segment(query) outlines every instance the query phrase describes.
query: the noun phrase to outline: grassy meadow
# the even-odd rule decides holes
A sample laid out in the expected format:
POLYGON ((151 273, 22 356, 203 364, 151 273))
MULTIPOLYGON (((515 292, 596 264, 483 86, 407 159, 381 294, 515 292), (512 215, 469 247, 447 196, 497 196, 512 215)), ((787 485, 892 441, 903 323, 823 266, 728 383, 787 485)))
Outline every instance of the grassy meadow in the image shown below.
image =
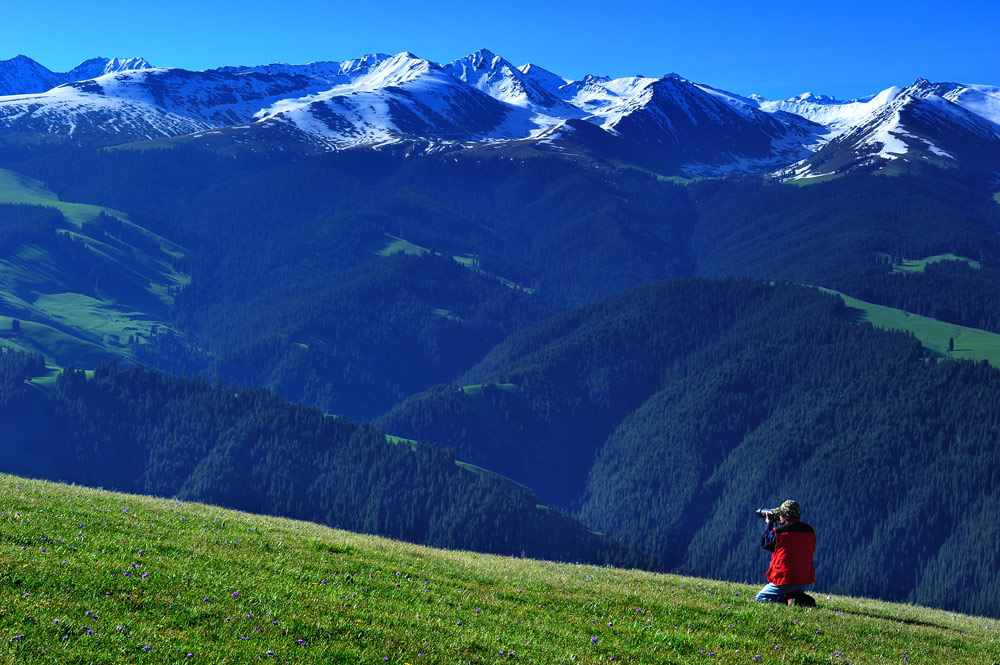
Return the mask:
POLYGON ((0 260, 0 299, 10 306, 0 318, 0 333, 9 330, 10 320, 15 317, 22 321, 21 334, 0 334, 0 346, 42 353, 51 365, 61 367, 71 363, 91 367, 99 360, 117 357, 128 358, 127 344, 130 336, 135 335, 148 339, 154 327, 166 328, 165 313, 175 300, 170 288, 188 285, 190 277, 177 271, 170 260, 185 256, 183 248, 130 222, 124 214, 106 207, 62 201, 40 181, 0 168, 0 203, 29 204, 55 208, 63 214, 67 226, 59 231, 85 241, 88 248, 113 271, 113 284, 117 289, 124 280, 134 284, 134 292, 125 294, 125 302, 97 294, 86 282, 86 273, 79 274, 67 269, 49 247, 26 246, 0 260), (108 214, 155 243, 160 251, 118 246, 103 237, 83 236, 83 223, 95 221, 101 213, 108 214))
POLYGON ((436 550, 289 520, 248 514, 225 508, 134 496, 0 475, 0 663, 386 663, 417 665, 436 663, 1000 663, 1000 631, 993 620, 904 605, 815 593, 820 607, 808 609, 754 603, 755 586, 625 570, 436 550))
POLYGON ((925 348, 942 357, 980 361, 985 360, 995 367, 1000 367, 1000 335, 975 328, 966 327, 911 313, 898 309, 866 302, 829 289, 820 289, 826 292, 838 295, 842 298, 853 316, 860 320, 869 322, 878 327, 891 330, 900 330, 913 333, 925 348), (948 351, 949 339, 954 340, 954 351, 948 351))
POLYGON ((46 206, 55 208, 62 212, 68 221, 79 227, 86 221, 93 221, 103 212, 127 222, 127 218, 124 214, 109 208, 93 205, 60 201, 55 193, 50 190, 40 181, 6 169, 0 169, 0 202, 46 206))

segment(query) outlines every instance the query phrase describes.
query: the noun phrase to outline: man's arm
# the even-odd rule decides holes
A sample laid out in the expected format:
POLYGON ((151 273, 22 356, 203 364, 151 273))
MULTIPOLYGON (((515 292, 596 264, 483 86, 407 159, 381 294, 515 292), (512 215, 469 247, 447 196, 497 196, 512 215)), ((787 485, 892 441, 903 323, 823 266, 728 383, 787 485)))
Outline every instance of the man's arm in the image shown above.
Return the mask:
POLYGON ((773 553, 776 545, 777 535, 772 522, 768 521, 767 525, 761 536, 761 547, 773 553))

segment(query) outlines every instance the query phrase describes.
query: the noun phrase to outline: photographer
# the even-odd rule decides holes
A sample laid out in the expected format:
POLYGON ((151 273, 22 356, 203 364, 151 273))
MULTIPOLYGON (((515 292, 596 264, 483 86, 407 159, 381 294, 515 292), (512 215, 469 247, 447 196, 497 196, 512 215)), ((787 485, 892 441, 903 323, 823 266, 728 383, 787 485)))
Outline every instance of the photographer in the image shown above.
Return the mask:
POLYGON ((767 525, 761 536, 761 546, 772 553, 770 565, 766 577, 769 583, 760 590, 756 597, 757 602, 780 602, 792 605, 798 604, 815 605, 815 601, 802 590, 816 581, 813 560, 816 538, 813 528, 800 520, 801 514, 799 503, 788 499, 772 511, 758 510, 757 515, 767 519, 767 525))

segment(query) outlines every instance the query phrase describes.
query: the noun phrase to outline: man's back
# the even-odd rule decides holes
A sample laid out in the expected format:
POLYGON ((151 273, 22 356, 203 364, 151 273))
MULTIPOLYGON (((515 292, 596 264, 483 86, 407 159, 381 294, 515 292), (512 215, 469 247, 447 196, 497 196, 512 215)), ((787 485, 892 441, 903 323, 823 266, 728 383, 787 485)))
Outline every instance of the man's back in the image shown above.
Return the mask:
POLYGON ((815 582, 815 572, 813 563, 816 541, 815 532, 811 526, 797 519, 793 519, 774 526, 772 530, 774 539, 773 549, 765 544, 765 548, 772 551, 771 563, 767 573, 767 581, 780 586, 792 584, 797 585, 811 584, 815 582))

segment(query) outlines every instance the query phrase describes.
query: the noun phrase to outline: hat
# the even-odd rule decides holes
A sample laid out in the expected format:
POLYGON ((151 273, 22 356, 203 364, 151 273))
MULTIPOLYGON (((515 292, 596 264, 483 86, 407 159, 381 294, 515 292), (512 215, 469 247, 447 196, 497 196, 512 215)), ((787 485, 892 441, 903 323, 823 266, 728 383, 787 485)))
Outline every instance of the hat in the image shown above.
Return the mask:
POLYGON ((799 504, 793 500, 786 500, 778 507, 770 511, 771 512, 776 515, 788 519, 800 519, 801 511, 799 504))

